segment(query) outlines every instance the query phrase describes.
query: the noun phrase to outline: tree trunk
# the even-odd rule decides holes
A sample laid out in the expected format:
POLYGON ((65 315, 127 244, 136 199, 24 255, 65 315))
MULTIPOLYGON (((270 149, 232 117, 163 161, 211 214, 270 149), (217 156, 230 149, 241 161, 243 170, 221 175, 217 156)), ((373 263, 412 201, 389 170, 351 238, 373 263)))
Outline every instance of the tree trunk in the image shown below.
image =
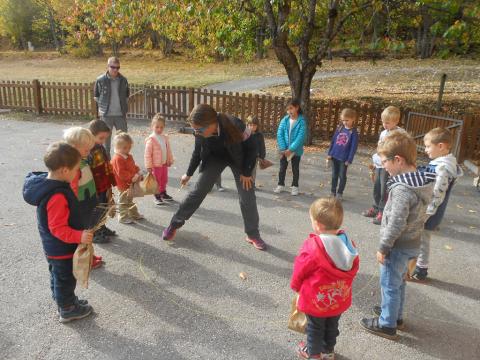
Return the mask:
POLYGON ((113 56, 118 57, 119 57, 119 47, 118 43, 114 40, 112 40, 112 52, 113 56))
POLYGON ((60 45, 56 32, 56 26, 52 11, 51 9, 48 9, 48 20, 51 33, 54 45, 56 50, 59 51, 60 51, 60 45))
POLYGON ((423 6, 420 10, 421 15, 422 19, 421 23, 418 28, 416 50, 417 48, 417 56, 423 59, 431 57, 433 52, 434 44, 434 40, 433 36, 431 32, 431 28, 433 24, 433 19, 431 15, 428 11, 427 7, 423 6))

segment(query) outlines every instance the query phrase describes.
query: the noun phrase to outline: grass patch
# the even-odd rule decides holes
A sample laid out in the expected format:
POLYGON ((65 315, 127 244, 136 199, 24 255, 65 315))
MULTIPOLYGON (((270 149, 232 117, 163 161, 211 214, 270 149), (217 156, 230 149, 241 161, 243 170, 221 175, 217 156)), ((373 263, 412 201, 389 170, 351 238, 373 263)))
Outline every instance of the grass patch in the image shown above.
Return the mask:
MULTIPOLYGON (((121 57, 121 71, 128 79, 130 83, 176 86, 199 87, 214 83, 243 78, 247 76, 263 76, 282 75, 284 71, 282 66, 275 60, 271 59, 244 64, 236 64, 227 62, 215 63, 199 63, 180 56, 169 58, 163 58, 156 52, 138 52, 128 52, 121 57)), ((38 79, 42 81, 81 82, 93 82, 97 76, 106 71, 106 57, 86 59, 79 59, 53 52, 24 53, 14 52, 0 52, 0 79, 9 80, 27 80, 38 79)))

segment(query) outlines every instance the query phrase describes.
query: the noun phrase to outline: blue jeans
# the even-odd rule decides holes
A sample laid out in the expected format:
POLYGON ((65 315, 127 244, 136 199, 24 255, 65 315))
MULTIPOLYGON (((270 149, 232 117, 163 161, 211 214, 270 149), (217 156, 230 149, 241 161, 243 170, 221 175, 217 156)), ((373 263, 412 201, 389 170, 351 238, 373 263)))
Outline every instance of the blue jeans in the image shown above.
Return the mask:
POLYGON ((347 179, 347 171, 348 167, 345 163, 345 161, 338 160, 332 157, 332 170, 331 193, 334 194, 343 194, 346 185, 347 179), (340 178, 340 182, 338 186, 338 191, 337 189, 337 185, 340 178))
POLYGON ((396 328, 397 320, 403 319, 403 311, 405 296, 405 290, 406 284, 405 279, 405 275, 407 271, 409 260, 417 257, 419 249, 392 249, 389 255, 385 259, 384 265, 380 265, 380 280, 382 299, 381 309, 382 309, 379 319, 379 324, 383 327, 396 328))
POLYGON ((60 260, 56 259, 47 259, 49 264, 50 280, 50 285, 52 293, 52 297, 60 308, 64 308, 74 304, 76 298, 75 294, 76 280, 73 275, 73 259, 64 259, 60 260))

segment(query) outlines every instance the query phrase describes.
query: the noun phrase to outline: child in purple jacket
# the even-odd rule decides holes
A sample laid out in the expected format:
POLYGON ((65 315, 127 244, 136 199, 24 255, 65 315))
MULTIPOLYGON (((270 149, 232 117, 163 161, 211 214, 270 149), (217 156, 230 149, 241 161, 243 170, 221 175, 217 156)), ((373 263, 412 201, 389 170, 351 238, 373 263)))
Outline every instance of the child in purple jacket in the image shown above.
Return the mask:
POLYGON ((341 201, 343 198, 343 192, 345 188, 347 179, 347 168, 352 162, 358 146, 358 133, 354 125, 357 119, 357 114, 355 110, 346 108, 341 111, 341 120, 342 124, 337 129, 332 139, 328 152, 328 160, 332 162, 331 196, 336 198, 341 201), (337 183, 340 178, 340 184, 337 183))

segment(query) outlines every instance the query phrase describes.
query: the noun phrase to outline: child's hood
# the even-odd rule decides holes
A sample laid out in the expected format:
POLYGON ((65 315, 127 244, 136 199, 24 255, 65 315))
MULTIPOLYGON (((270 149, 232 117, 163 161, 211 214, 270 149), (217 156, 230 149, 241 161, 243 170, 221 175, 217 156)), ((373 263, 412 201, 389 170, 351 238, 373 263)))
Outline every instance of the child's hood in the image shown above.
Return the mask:
POLYGON ((330 261, 326 264, 322 262, 322 269, 330 274, 334 277, 341 279, 349 279, 354 277, 358 269, 358 257, 358 252, 355 246, 348 238, 345 233, 341 232, 336 235, 320 234, 322 235, 311 234, 312 239, 316 244, 319 250, 323 248, 330 261))
POLYGON ((425 172, 416 171, 412 172, 409 172, 397 175, 390 178, 387 183, 387 186, 390 190, 398 186, 403 186, 415 192, 422 202, 426 204, 430 202, 432 194, 433 188, 433 183, 435 182, 436 174, 429 172, 425 172))
POLYGON ((456 157, 452 154, 447 154, 449 155, 439 157, 431 161, 430 164, 436 166, 436 168, 442 167, 448 172, 450 176, 455 178, 463 176, 463 171, 457 163, 456 157))
POLYGON ((48 179, 48 173, 44 172, 31 172, 26 176, 23 188, 23 196, 25 201, 31 205, 35 206, 39 206, 42 200, 57 189, 62 188, 67 189, 71 189, 68 183, 63 181, 48 179))

